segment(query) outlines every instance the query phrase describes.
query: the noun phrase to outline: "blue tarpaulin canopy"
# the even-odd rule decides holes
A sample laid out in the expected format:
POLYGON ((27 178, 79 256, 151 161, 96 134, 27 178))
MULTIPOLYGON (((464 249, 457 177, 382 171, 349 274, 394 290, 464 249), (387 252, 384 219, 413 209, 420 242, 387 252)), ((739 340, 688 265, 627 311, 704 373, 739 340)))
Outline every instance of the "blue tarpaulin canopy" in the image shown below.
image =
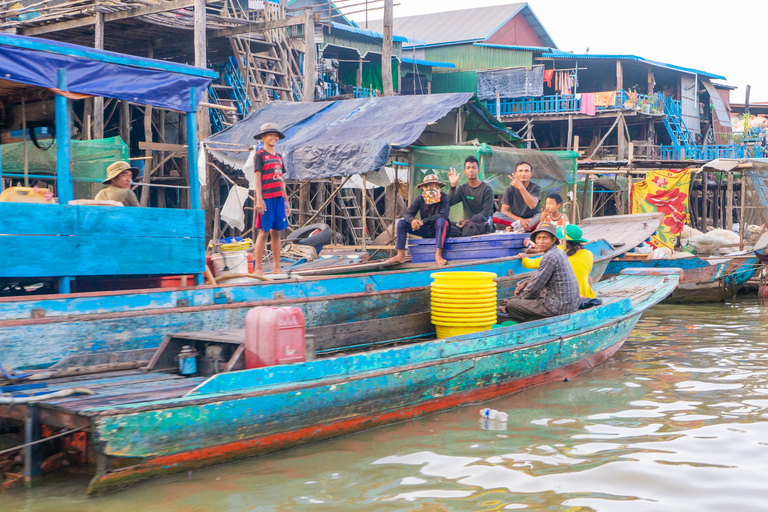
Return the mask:
POLYGON ((463 129, 469 138, 479 137, 499 141, 499 136, 516 141, 516 136, 485 116, 483 111, 474 103, 472 93, 457 93, 417 96, 394 96, 311 103, 274 102, 254 112, 237 124, 206 139, 208 149, 214 157, 235 168, 242 169, 247 153, 229 152, 220 143, 246 146, 259 144, 253 138, 262 124, 274 121, 287 137, 277 145, 277 150, 283 155, 288 179, 308 179, 359 174, 379 169, 387 163, 392 148, 404 148, 422 139, 423 143, 432 145, 451 144, 455 142, 455 116, 445 117, 455 109, 467 104, 467 115, 462 115, 463 129))
POLYGON ((75 93, 121 99, 131 102, 187 112, 195 111, 199 100, 217 74, 211 70, 169 62, 137 57, 59 42, 8 34, 0 34, 0 79, 75 93), (192 89, 196 90, 194 102, 192 96, 192 89))

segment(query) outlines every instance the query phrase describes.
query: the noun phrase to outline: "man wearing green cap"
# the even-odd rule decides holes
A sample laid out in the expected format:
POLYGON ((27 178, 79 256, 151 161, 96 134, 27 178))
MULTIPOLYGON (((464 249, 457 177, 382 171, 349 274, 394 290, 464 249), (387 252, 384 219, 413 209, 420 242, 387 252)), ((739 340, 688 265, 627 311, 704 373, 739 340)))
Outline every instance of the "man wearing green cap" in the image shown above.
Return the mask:
POLYGON ((502 301, 501 311, 508 313, 512 320, 519 322, 525 322, 574 312, 578 310, 581 300, 580 300, 578 283, 565 253, 557 247, 558 240, 556 225, 549 223, 539 223, 531 237, 539 251, 543 253, 538 270, 532 278, 518 284, 513 297, 502 301))
POLYGON ((110 186, 98 192, 94 199, 97 200, 107 200, 119 202, 126 206, 140 206, 139 202, 135 194, 130 188, 132 182, 138 175, 140 169, 130 166, 126 161, 119 161, 110 165, 107 169, 107 178, 102 182, 110 186))

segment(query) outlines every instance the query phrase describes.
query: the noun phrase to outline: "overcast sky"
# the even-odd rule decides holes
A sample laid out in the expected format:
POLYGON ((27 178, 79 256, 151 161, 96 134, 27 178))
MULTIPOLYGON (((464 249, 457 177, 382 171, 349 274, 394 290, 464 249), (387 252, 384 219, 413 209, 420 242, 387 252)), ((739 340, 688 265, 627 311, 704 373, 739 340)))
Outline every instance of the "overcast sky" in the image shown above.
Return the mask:
MULTIPOLYGON (((589 47, 589 53, 610 54, 631 54, 676 65, 702 70, 727 77, 725 83, 739 87, 730 94, 733 102, 743 102, 746 83, 751 85, 750 101, 768 101, 768 47, 763 27, 768 17, 768 0, 689 1, 683 0, 647 0, 631 2, 612 0, 581 0, 577 2, 560 0, 533 0, 528 3, 560 50, 582 53, 589 47)), ((394 17, 513 3, 497 0, 395 0, 394 17)), ((382 18, 380 9, 371 13, 370 18, 382 18)), ((352 15, 353 19, 359 23, 361 19, 359 15, 352 15)))

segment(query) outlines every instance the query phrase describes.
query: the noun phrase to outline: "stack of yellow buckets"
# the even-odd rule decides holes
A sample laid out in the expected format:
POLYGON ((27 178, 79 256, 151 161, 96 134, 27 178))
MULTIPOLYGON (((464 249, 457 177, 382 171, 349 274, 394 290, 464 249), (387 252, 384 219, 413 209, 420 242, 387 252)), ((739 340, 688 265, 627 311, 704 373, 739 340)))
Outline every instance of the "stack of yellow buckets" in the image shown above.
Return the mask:
POLYGON ((497 285, 493 280, 497 274, 489 272, 440 272, 431 274, 433 281, 431 285, 431 319, 436 328, 437 337, 442 338, 481 331, 490 329, 497 321, 497 285))

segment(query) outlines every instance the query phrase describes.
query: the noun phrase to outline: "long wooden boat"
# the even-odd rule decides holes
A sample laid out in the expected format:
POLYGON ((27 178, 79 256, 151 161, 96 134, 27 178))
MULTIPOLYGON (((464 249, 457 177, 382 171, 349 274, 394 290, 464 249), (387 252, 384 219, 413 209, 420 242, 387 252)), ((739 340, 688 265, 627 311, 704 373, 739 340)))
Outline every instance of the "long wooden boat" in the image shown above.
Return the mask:
MULTIPOLYGON (((116 293, 94 293, 64 296, 58 295, 36 299, 0 299, 0 346, 4 349, 0 361, 6 368, 45 368, 68 357, 111 351, 155 348, 161 343, 164 333, 225 329, 241 326, 249 308, 267 304, 300 306, 310 321, 323 325, 374 318, 381 309, 388 317, 423 311, 427 302, 430 276, 438 267, 422 265, 394 271, 308 278, 240 285, 171 290, 141 290, 116 293)), ((629 220, 607 221, 615 226, 631 227, 629 235, 614 247, 601 239, 587 245, 596 257, 592 275, 594 282, 599 280, 611 259, 638 245, 657 228, 658 220, 633 215, 629 220)), ((440 269, 487 271, 497 273, 501 294, 511 295, 516 283, 531 273, 521 265, 521 256, 493 260, 458 262, 440 269)), ((602 223, 589 228, 596 233, 606 231, 602 223)))
POLYGON ((623 270, 643 268, 650 269, 679 268, 683 269, 680 284, 673 294, 664 302, 669 303, 692 303, 723 302, 734 297, 743 286, 753 277, 760 266, 760 261, 753 253, 729 258, 721 257, 705 259, 697 257, 674 259, 651 259, 635 260, 623 258, 617 258, 610 262, 603 278, 609 278, 620 274, 623 270))
MULTIPOLYGON (((87 492, 98 494, 160 475, 206 466, 316 441, 473 402, 487 400, 537 384, 573 377, 602 363, 619 349, 644 311, 670 294, 678 284, 677 270, 639 271, 599 283, 594 289, 605 303, 601 306, 543 320, 444 339, 435 339, 428 312, 402 317, 385 317, 333 326, 313 327, 306 332, 317 335, 316 346, 343 345, 341 354, 305 362, 185 378, 173 373, 130 371, 86 377, 53 378, 43 384, 60 395, 74 387, 87 389, 88 395, 36 397, 33 406, 17 398, 14 406, 0 406, 0 416, 9 422, 28 422, 27 432, 39 432, 42 424, 49 429, 87 432, 89 449, 96 451, 96 472, 87 492)), ((152 359, 154 369, 172 362, 178 344, 211 343, 229 336, 233 345, 241 342, 236 333, 205 333, 171 334, 152 359)), ((42 461, 30 455, 25 471, 30 475, 40 470, 42 461)), ((78 455, 73 443, 66 444, 74 457, 78 455)))

